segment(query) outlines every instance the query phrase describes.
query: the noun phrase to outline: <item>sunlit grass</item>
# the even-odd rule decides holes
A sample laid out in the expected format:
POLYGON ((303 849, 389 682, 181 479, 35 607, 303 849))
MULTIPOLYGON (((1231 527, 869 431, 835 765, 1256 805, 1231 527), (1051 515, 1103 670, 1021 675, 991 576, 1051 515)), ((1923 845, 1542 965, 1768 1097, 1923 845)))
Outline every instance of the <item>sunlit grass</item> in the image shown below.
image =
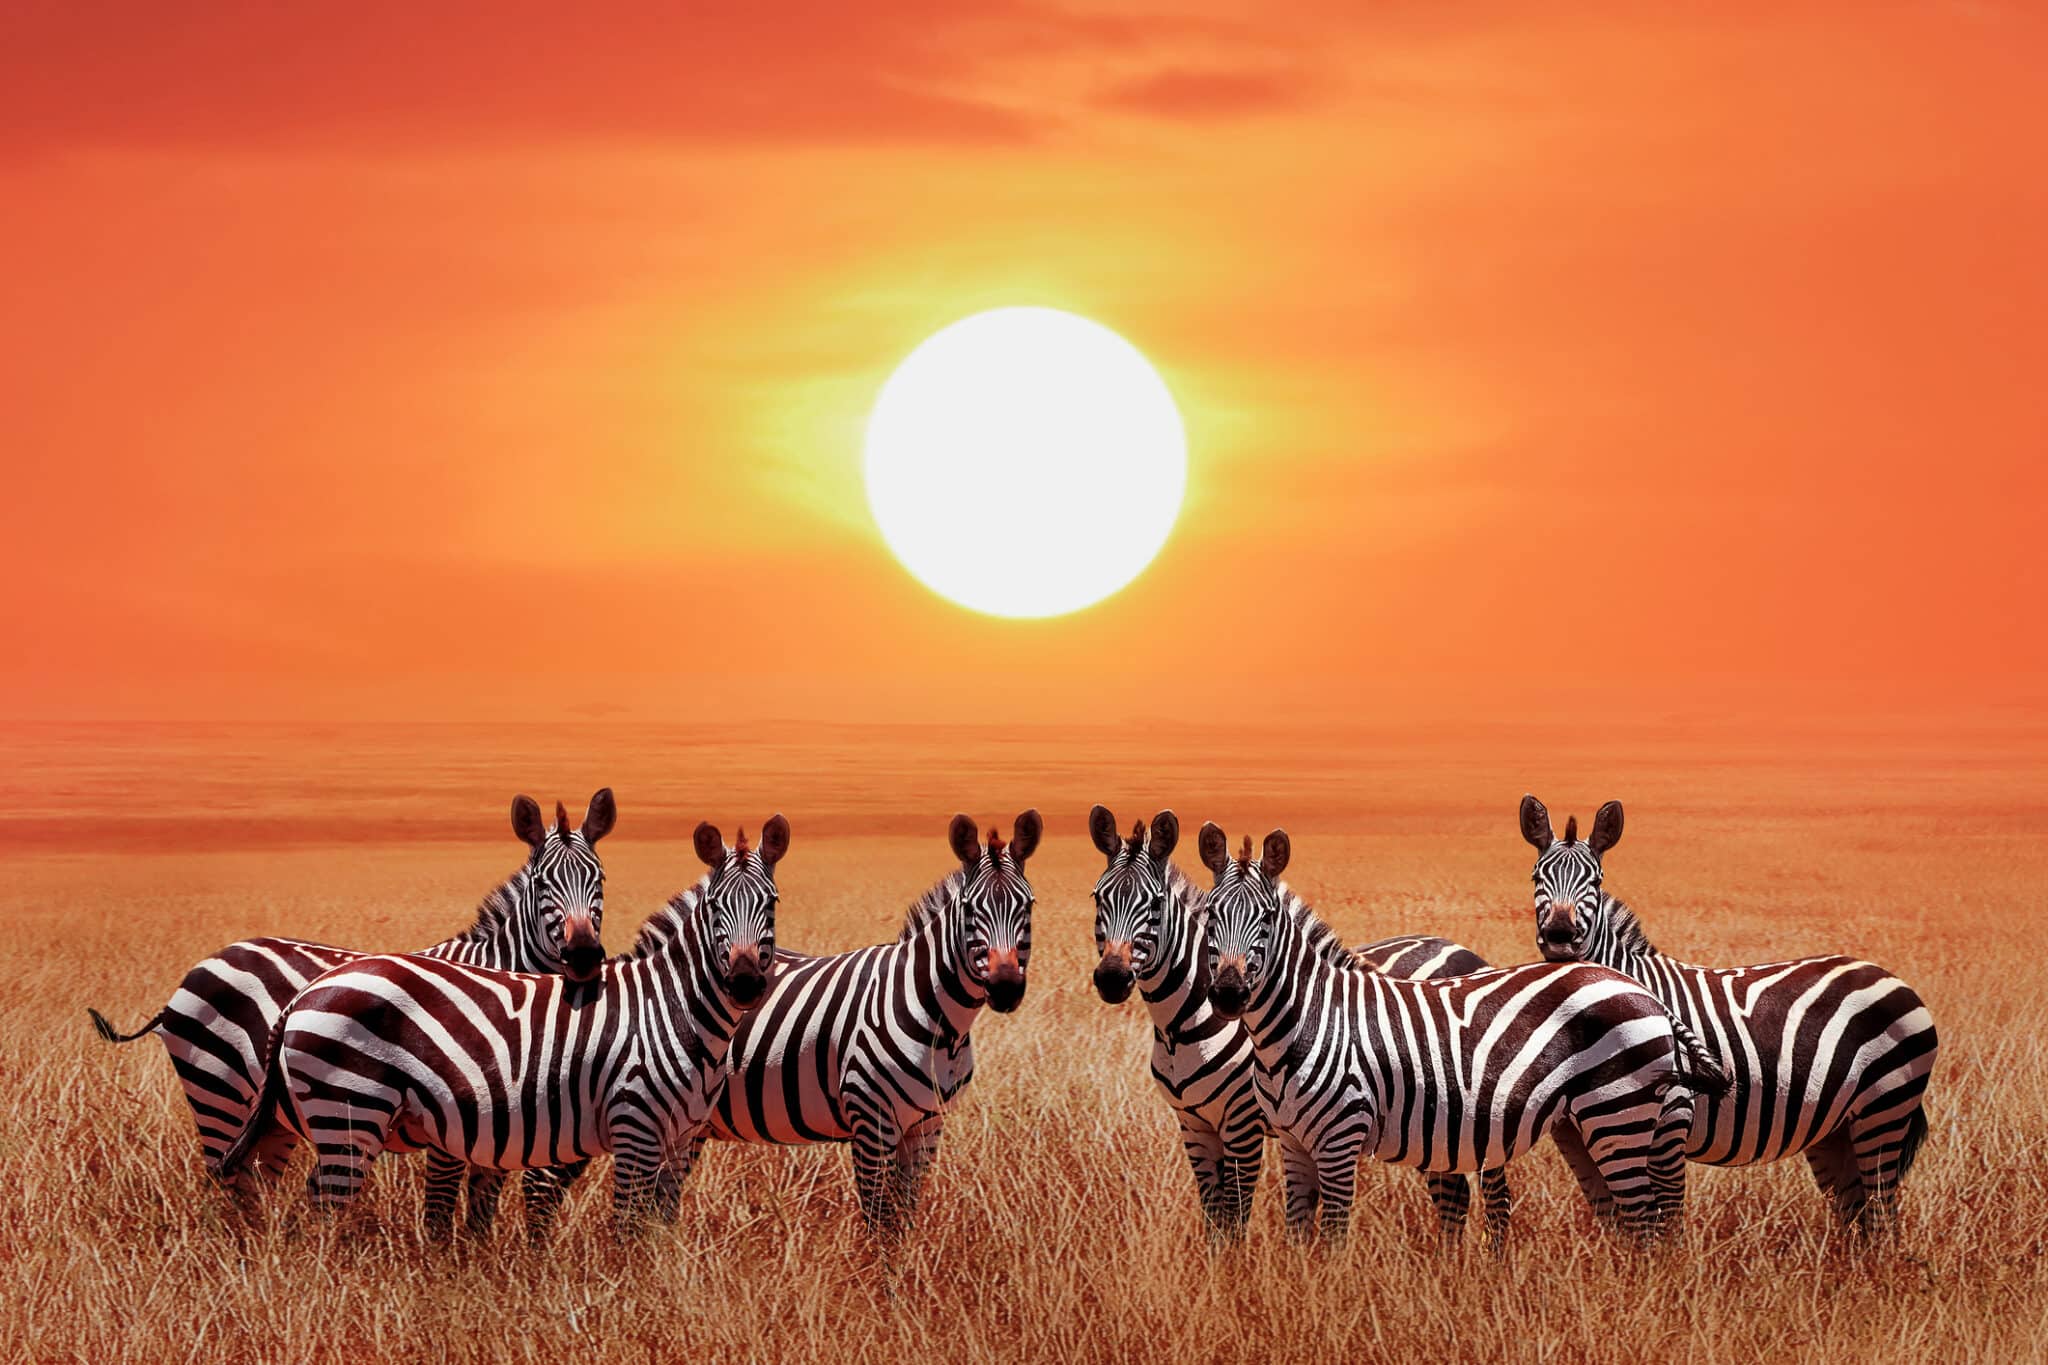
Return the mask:
MULTIPOLYGON (((420 1243, 418 1160, 381 1161, 360 1206, 335 1223, 304 1218, 296 1175, 259 1228, 245 1228, 200 1174, 190 1120, 154 1040, 114 1050, 92 1038, 83 1007, 92 1002, 130 1027, 163 1000, 188 962, 230 937, 277 928, 380 947, 433 940, 508 862, 504 849, 458 847, 102 859, 12 855, 1 899, 8 989, 0 1000, 5 1236, 0 1243, 0 1359, 122 1361, 292 1359, 1113 1359, 1545 1358, 1559 1360, 2022 1359, 2048 1349, 2048 1064, 2048 977, 2039 956, 2043 859, 2024 827, 1973 833, 1965 899, 1950 851, 1914 836, 1847 839, 1845 821, 1738 822, 1709 885, 1623 844, 1614 877, 1661 942, 1702 960, 1736 961, 1852 946, 1913 980, 1935 1011, 1942 1038, 1927 1146, 1907 1188, 1898 1252, 1870 1253, 1831 1229, 1803 1161, 1750 1171, 1693 1170, 1687 1246, 1646 1256, 1597 1234, 1561 1163, 1547 1147, 1517 1165, 1516 1249, 1504 1263, 1485 1255, 1476 1225, 1461 1252, 1436 1252, 1421 1184, 1409 1171, 1366 1170, 1351 1242, 1337 1250, 1291 1246, 1279 1228, 1275 1157, 1245 1246, 1207 1253, 1172 1127, 1145 1074, 1146 1033, 1135 1006, 1105 1008, 1087 991, 1090 855, 1078 834, 1056 827, 1034 871, 1041 900, 1030 992, 1020 1013, 978 1026, 979 1076, 952 1117, 918 1230, 889 1280, 859 1227, 845 1150, 710 1149, 675 1227, 615 1245, 601 1165, 576 1191, 559 1237, 543 1255, 525 1250, 512 1196, 493 1244, 446 1254, 420 1243)), ((1356 939, 1430 927, 1506 961, 1529 955, 1519 858, 1509 826, 1495 839, 1297 838, 1297 881, 1356 939)), ((910 897, 946 869, 941 838, 803 842, 800 816, 782 922, 786 943, 830 949, 886 936, 910 897)), ((683 846, 639 842, 613 850, 612 942, 691 864, 683 846)), ((1716 867, 1689 845, 1667 857, 1716 867)))

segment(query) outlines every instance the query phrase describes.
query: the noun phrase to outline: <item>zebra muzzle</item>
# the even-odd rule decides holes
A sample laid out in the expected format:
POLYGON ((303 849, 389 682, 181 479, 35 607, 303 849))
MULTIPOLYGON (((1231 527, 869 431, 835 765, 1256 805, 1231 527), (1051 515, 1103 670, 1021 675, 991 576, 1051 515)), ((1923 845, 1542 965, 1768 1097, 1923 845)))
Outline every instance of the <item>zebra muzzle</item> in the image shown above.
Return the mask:
POLYGON ((1110 942, 1105 944, 1104 952, 1100 962, 1093 972, 1093 983, 1098 994, 1105 1003, 1119 1004, 1129 998, 1135 979, 1131 963, 1131 948, 1129 942, 1110 942))
POLYGON ((733 948, 730 953, 728 969, 728 989, 735 1003, 747 1008, 758 1003, 765 993, 767 980, 758 950, 733 948))
POLYGON ((1210 999, 1216 1010, 1226 1018, 1238 1018, 1249 1003, 1250 991, 1243 958, 1230 958, 1219 962, 1210 989, 1210 999))
POLYGON ((1017 949, 1012 947, 1004 950, 989 950, 987 969, 987 997, 990 1007, 1000 1013, 1007 1013, 1018 1007, 1025 993, 1027 982, 1017 949))

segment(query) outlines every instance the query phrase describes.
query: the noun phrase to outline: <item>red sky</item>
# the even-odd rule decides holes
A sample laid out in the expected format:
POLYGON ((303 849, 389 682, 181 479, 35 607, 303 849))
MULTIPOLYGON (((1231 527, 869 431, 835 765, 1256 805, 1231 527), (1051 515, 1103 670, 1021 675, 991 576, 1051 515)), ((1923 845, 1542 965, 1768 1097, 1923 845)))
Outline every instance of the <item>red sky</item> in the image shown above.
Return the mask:
POLYGON ((624 714, 959 720, 1428 713, 1590 705, 1643 714, 1795 696, 1829 708, 2040 702, 2048 693, 2041 457, 2048 444, 2048 17, 1989 0, 1843 7, 1421 4, 1100 9, 901 3, 738 12, 513 5, 464 22, 398 5, 13 5, 0 20, 0 245, 6 254, 0 530, 15 570, 1 612, 0 717, 360 717, 624 714), (859 484, 861 424, 881 379, 929 331, 1005 302, 1062 306, 1115 326, 1162 368, 1190 434, 1189 501, 1162 558, 1126 592, 1076 617, 1028 624, 979 618, 927 593, 896 566, 868 519, 859 484))

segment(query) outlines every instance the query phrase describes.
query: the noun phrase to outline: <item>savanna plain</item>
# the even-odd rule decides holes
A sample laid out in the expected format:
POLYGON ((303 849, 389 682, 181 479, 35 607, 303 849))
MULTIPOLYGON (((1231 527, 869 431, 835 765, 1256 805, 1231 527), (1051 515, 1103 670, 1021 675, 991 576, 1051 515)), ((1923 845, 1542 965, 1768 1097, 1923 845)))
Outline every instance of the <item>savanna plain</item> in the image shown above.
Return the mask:
POLYGON ((0 888, 0 1105, 0 1358, 42 1361, 1355 1359, 2016 1360, 2048 1353, 2048 914, 2048 725, 2006 716, 1755 727, 1692 717, 1630 727, 1513 726, 1215 735, 1158 722, 1068 730, 693 730, 606 721, 548 727, 20 727, 0 733, 0 784, 11 818, 0 888), (445 1252, 421 1242, 419 1160, 381 1160, 361 1205, 337 1221, 303 1218, 297 1177, 247 1226, 202 1174, 189 1114, 154 1039, 114 1049, 92 1035, 88 1003, 131 1028, 163 1004, 189 964, 236 937, 282 933, 382 951, 422 947, 465 926, 478 899, 520 861, 505 812, 515 790, 581 807, 605 783, 617 788, 621 823, 607 842, 607 946, 623 951, 641 919, 698 873, 687 836, 698 818, 751 829, 777 809, 794 823, 778 927, 784 944, 821 952, 892 938, 910 901, 949 869, 944 823, 957 808, 1002 827, 1032 804, 1046 815, 1028 993, 1020 1010, 976 1025, 977 1077, 952 1114, 915 1234, 886 1274, 860 1226, 845 1149, 709 1148, 674 1225, 616 1244, 602 1163, 576 1190, 554 1243, 528 1251, 511 1195, 492 1242, 445 1252), (1844 950, 1880 961, 1919 987, 1942 1033, 1926 1146, 1907 1186, 1896 1246, 1868 1250, 1832 1228, 1802 1160, 1734 1172, 1692 1166, 1684 1246, 1644 1254, 1599 1233, 1548 1143, 1510 1169, 1520 1193, 1511 1253, 1496 1260, 1475 1225, 1457 1250, 1440 1250, 1419 1180, 1406 1170, 1368 1169, 1348 1244, 1298 1247, 1282 1236, 1274 1156, 1244 1245, 1208 1251, 1171 1119, 1151 1086, 1141 1006, 1105 1007, 1091 991, 1089 803, 1105 801, 1126 825, 1162 806, 1256 836, 1283 824, 1295 839, 1290 879, 1353 941, 1409 931, 1441 932, 1504 964, 1534 957, 1528 866, 1513 814, 1524 790, 1584 819, 1608 796, 1628 802, 1627 837, 1608 859, 1609 882, 1672 955, 1725 965, 1844 950))

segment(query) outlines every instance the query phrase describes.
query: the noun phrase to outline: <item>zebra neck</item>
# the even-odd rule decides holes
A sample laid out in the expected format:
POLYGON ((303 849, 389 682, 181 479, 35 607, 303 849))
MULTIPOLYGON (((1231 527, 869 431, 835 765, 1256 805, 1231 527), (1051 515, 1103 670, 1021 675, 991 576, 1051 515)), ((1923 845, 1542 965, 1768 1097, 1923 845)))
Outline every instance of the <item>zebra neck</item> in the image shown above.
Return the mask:
POLYGON ((425 950, 423 954, 501 970, 546 974, 558 969, 539 949, 540 935, 531 910, 532 863, 528 861, 480 902, 472 925, 464 931, 425 950))
POLYGON ((952 916, 940 915, 903 945, 897 970, 903 998, 916 1000, 933 1044, 950 1048, 966 1037, 986 1002, 986 988, 970 976, 963 955, 948 927, 952 916))
POLYGON ((674 901, 665 913, 671 917, 671 931, 663 938, 652 939, 643 932, 642 952, 635 956, 614 959, 606 967, 606 982, 616 981, 644 1013, 660 1014, 694 1059, 715 1063, 723 1058, 738 1026, 740 1013, 716 973, 702 898, 685 901, 680 909, 674 901))
POLYGON ((1632 911, 1624 902, 1603 891, 1593 931, 1589 935, 1585 957, 1598 964, 1639 979, 1658 962, 1670 961, 1652 945, 1632 911))
POLYGON ((1325 993, 1323 977, 1337 974, 1337 968, 1314 949, 1290 914, 1282 913, 1268 948, 1268 965, 1264 976, 1240 1020, 1262 1056, 1285 1054, 1296 1033, 1306 1026, 1302 1002, 1325 993))
POLYGON ((1206 1000, 1206 965, 1199 940, 1187 918, 1179 916, 1177 926, 1163 922, 1157 948, 1157 959, 1166 966, 1156 979, 1139 981, 1139 989, 1156 1031, 1170 1042, 1214 1013, 1206 1000))

